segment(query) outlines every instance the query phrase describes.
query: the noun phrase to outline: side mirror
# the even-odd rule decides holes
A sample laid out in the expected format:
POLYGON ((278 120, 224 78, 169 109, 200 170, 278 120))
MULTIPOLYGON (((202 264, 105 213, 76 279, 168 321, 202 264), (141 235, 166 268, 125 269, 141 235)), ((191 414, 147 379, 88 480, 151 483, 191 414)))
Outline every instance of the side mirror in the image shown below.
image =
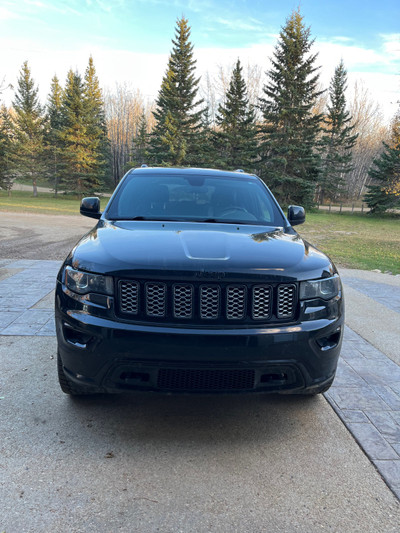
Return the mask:
POLYGON ((100 201, 98 197, 87 197, 82 199, 80 207, 80 213, 81 215, 97 219, 101 219, 100 218, 102 214, 100 211, 100 201))
POLYGON ((291 225, 293 226, 301 224, 305 222, 305 211, 303 207, 294 205, 290 205, 288 208, 288 213, 287 217, 291 225))

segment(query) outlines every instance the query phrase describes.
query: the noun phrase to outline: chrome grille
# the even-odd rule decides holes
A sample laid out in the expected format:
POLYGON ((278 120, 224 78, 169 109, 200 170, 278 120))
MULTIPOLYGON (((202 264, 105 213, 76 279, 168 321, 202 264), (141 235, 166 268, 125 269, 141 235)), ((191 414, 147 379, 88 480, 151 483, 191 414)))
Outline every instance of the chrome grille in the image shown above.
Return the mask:
POLYGON ((220 290, 218 285, 200 285, 200 318, 218 318, 219 313, 220 290))
POLYGON ((138 314, 139 310, 139 282, 123 281, 119 281, 120 301, 120 308, 122 312, 127 313, 134 314, 138 314))
POLYGON ((240 319, 244 318, 245 314, 245 309, 246 287, 244 286, 228 286, 227 289, 227 294, 226 315, 228 319, 240 319))
POLYGON ((256 320, 264 319, 268 319, 271 315, 272 299, 272 290, 270 286, 266 285, 261 285, 253 288, 252 318, 256 320))
POLYGON ((175 318, 192 318, 193 310, 193 286, 188 284, 184 285, 177 284, 173 286, 173 314, 175 318))
POLYGON ((278 288, 277 314, 277 318, 290 318, 293 316, 295 308, 295 303, 296 289, 295 285, 291 284, 289 285, 279 285, 278 288))
POLYGON ((205 284, 197 283, 180 283, 139 280, 119 280, 118 284, 119 292, 119 302, 116 309, 123 314, 137 317, 143 319, 158 319, 191 320, 201 323, 208 320, 237 321, 272 321, 277 319, 293 320, 297 306, 297 291, 295 283, 278 285, 266 284, 251 285, 247 284, 227 285, 216 283, 205 284))
POLYGON ((164 317, 166 314, 166 285, 162 283, 146 283, 146 314, 151 317, 164 317))
POLYGON ((220 290, 219 286, 215 285, 206 286, 205 284, 200 287, 200 317, 203 319, 214 319, 218 318, 219 314, 220 304, 220 290))

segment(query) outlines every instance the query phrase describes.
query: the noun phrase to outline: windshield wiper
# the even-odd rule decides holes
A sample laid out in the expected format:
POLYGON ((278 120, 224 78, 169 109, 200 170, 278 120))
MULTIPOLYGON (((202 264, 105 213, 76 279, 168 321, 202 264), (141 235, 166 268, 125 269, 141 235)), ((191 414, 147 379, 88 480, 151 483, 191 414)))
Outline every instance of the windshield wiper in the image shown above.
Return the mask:
POLYGON ((174 221, 174 222, 178 221, 182 221, 183 220, 179 218, 165 217, 156 217, 137 215, 138 216, 126 217, 118 217, 114 220, 123 221, 156 221, 167 222, 174 221))
POLYGON ((130 220, 128 221, 135 220, 149 220, 148 218, 140 215, 136 215, 138 216, 130 217, 117 217, 116 220, 130 220))
POLYGON ((193 220, 194 222, 209 223, 228 224, 241 224, 246 223, 241 221, 242 222, 231 220, 221 219, 211 218, 207 218, 205 219, 197 219, 193 220))
POLYGON ((205 219, 196 219, 195 222, 208 223, 228 224, 241 225, 265 225, 265 222, 256 221, 244 220, 240 220, 224 219, 209 218, 205 219))

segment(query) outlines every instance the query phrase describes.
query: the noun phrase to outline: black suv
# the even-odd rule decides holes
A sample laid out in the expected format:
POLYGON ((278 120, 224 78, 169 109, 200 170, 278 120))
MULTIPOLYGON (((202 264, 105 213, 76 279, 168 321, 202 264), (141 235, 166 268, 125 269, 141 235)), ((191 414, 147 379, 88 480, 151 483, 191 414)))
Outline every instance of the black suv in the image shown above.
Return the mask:
POLYGON ((57 278, 55 314, 58 345, 58 369, 60 385, 65 393, 74 395, 101 392, 145 391, 214 393, 271 392, 316 394, 328 389, 334 378, 342 340, 344 314, 341 283, 336 268, 329 258, 302 239, 292 227, 305 219, 303 207, 290 206, 286 217, 266 185, 257 176, 244 173, 200 169, 146 168, 130 170, 120 182, 102 214, 98 198, 82 199, 81 214, 99 219, 95 227, 81 239, 65 260, 57 278))

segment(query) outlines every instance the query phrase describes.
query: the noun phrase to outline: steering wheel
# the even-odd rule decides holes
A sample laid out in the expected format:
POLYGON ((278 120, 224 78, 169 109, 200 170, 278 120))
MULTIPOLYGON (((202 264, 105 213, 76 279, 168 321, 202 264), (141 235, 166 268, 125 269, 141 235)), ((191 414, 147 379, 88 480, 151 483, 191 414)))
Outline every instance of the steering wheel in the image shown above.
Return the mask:
POLYGON ((246 209, 240 206, 231 206, 233 207, 226 208, 221 211, 219 215, 220 216, 222 217, 227 215, 232 214, 238 211, 246 213, 246 214, 250 214, 246 209))

